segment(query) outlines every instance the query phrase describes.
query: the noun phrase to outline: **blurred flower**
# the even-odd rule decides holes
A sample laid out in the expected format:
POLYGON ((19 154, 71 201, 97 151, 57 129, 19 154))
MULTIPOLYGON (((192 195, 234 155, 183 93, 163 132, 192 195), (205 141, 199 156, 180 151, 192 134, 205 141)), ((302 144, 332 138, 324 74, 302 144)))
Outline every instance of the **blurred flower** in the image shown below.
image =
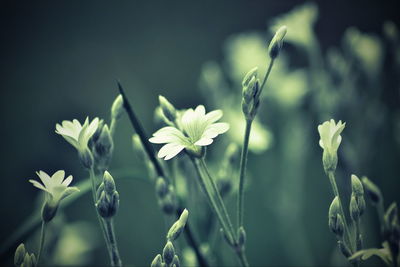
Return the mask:
POLYGON ((70 121, 64 120, 61 125, 57 123, 56 126, 56 133, 60 135, 68 142, 76 148, 80 152, 84 152, 88 147, 88 143, 90 139, 94 134, 98 128, 99 120, 100 119, 96 118, 89 123, 89 119, 87 117, 83 125, 77 120, 75 118, 72 122, 70 121))
POLYGON ((201 152, 201 147, 206 146, 212 143, 214 138, 220 134, 225 133, 229 128, 229 124, 225 123, 214 123, 221 118, 223 114, 221 110, 216 110, 206 114, 205 109, 203 105, 198 105, 195 110, 191 109, 186 110, 181 117, 178 116, 177 120, 179 120, 177 123, 180 129, 173 127, 164 127, 154 133, 152 138, 149 139, 150 142, 158 144, 167 143, 159 150, 158 157, 168 160, 175 156, 184 149, 199 155, 201 152))
POLYGON ((47 200, 49 205, 54 207, 59 205, 57 204, 64 198, 75 192, 80 190, 76 187, 69 187, 70 183, 71 183, 73 178, 71 175, 64 179, 66 173, 62 170, 58 170, 60 171, 55 172, 51 177, 46 173, 42 171, 37 172, 37 176, 38 175, 42 183, 39 183, 38 181, 30 179, 29 181, 36 187, 48 193, 47 196, 48 196, 47 200))
POLYGON ((289 12, 273 20, 273 25, 270 29, 271 33, 275 33, 278 28, 282 25, 286 25, 290 29, 290 33, 285 38, 285 40, 295 45, 306 47, 310 46, 315 39, 315 36, 313 31, 313 27, 315 23, 318 16, 318 9, 316 5, 311 3, 307 3, 302 5, 295 8, 289 12))

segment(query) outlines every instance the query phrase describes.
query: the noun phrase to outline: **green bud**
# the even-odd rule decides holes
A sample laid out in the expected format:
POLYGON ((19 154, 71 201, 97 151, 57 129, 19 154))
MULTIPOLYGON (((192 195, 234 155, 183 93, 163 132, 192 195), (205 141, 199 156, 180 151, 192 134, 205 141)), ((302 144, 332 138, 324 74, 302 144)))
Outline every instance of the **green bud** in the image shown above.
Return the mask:
POLYGON ((180 261, 178 255, 175 255, 172 262, 171 266, 180 267, 180 261))
POLYGON ((175 254, 175 249, 172 243, 173 242, 168 241, 163 250, 163 258, 166 264, 169 265, 171 264, 174 258, 175 254))
POLYGON ((246 233, 243 227, 241 226, 238 230, 238 243, 239 247, 243 248, 246 242, 246 233))
POLYGON ((352 174, 351 177, 351 182, 352 192, 357 196, 362 196, 364 195, 364 191, 363 186, 360 180, 356 175, 352 174))
POLYGON ((382 194, 379 188, 366 177, 362 177, 362 182, 364 186, 364 188, 372 203, 372 204, 376 205, 383 202, 383 198, 382 194))
POLYGON ((175 197, 170 193, 163 198, 164 199, 159 199, 159 203, 164 213, 168 214, 169 215, 174 213, 176 208, 175 197))
POLYGON ((28 252, 25 255, 24 260, 21 266, 26 267, 33 267, 34 265, 32 261, 32 259, 28 252))
POLYGON ((179 219, 172 225, 167 234, 167 240, 172 241, 176 240, 179 236, 183 230, 186 224, 188 217, 188 211, 189 210, 185 209, 184 210, 181 214, 179 219))
POLYGON ((97 200, 96 207, 98 212, 101 217, 105 218, 109 218, 115 216, 116 212, 118 211, 119 205, 119 194, 116 190, 110 195, 106 194, 103 190, 100 196, 101 197, 97 200))
POLYGON ((36 256, 32 253, 31 252, 30 259, 31 257, 32 266, 36 266, 37 265, 37 261, 36 256))
POLYGON ((257 78, 254 76, 253 76, 246 87, 243 87, 243 98, 246 103, 250 103, 253 99, 257 92, 257 88, 258 89, 256 85, 257 81, 257 78))
POLYGON ((96 158, 104 159, 107 163, 111 159, 113 152, 114 145, 111 133, 107 125, 105 124, 102 128, 101 133, 98 139, 95 143, 95 154, 96 158))
POLYGON ((79 151, 78 156, 79 154, 79 158, 83 166, 87 169, 91 169, 93 167, 93 163, 94 161, 92 153, 86 148, 85 150, 81 151, 79 151))
POLYGON ((17 248, 15 252, 14 259, 14 263, 16 266, 20 266, 23 262, 26 251, 25 247, 23 243, 21 243, 17 248))
POLYGON ((274 59, 278 56, 283 45, 283 41, 284 37, 285 36, 287 31, 287 27, 285 26, 281 26, 276 32, 269 45, 268 51, 269 49, 269 55, 271 59, 274 59))
POLYGON ((169 192, 167 183, 166 182, 164 178, 160 176, 160 177, 157 178, 155 186, 156 190, 156 193, 159 198, 164 198, 167 194, 169 192))
POLYGON ((242 83, 242 87, 245 88, 245 87, 249 87, 250 82, 253 78, 257 78, 258 68, 259 67, 255 67, 249 71, 245 76, 243 79, 242 83))
POLYGON ((162 257, 159 253, 153 260, 151 264, 151 267, 162 267, 163 261, 162 262, 162 257))
POLYGON ((104 125, 104 120, 102 119, 100 119, 98 123, 98 126, 95 132, 90 139, 89 142, 91 144, 90 146, 91 148, 93 144, 97 142, 97 141, 100 136, 101 132, 104 125))
POLYGON ((105 171, 103 176, 104 190, 107 194, 111 195, 116 189, 115 183, 113 178, 109 172, 107 171, 105 171))
POLYGON ((124 109, 123 105, 124 103, 123 97, 120 93, 115 99, 112 105, 111 110, 111 118, 116 120, 120 118, 122 116, 124 109))
POLYGON ((168 120, 167 123, 174 123, 174 122, 176 119, 176 110, 174 106, 164 97, 160 95, 159 96, 159 102, 163 116, 168 120))
POLYGON ((360 214, 360 210, 359 210, 355 195, 354 196, 354 192, 351 196, 350 205, 350 213, 352 220, 357 221, 359 220, 360 214))
POLYGON ((344 228, 344 224, 343 219, 340 214, 340 203, 338 197, 335 197, 331 204, 329 209, 329 213, 328 224, 331 231, 337 235, 341 237, 343 234, 344 228))
POLYGON ((102 182, 99 186, 96 192, 96 200, 100 199, 100 197, 102 193, 104 190, 104 182, 102 182))
POLYGON ((58 204, 60 203, 54 203, 54 205, 53 205, 48 201, 47 200, 42 209, 42 220, 45 222, 49 222, 54 218, 56 214, 58 209, 58 204))
POLYGON ((352 254, 349 248, 344 242, 340 241, 338 241, 338 244, 339 248, 343 255, 347 258, 351 257, 352 254))

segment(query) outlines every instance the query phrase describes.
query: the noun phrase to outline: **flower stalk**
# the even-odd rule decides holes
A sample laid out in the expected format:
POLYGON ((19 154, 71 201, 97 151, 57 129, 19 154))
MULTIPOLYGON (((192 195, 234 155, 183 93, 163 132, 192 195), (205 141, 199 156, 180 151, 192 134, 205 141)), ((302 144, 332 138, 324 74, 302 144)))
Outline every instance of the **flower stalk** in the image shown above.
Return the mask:
POLYGON ((44 221, 42 221, 41 228, 40 241, 39 246, 39 250, 37 255, 36 265, 34 266, 38 266, 42 255, 45 242, 46 230, 47 223, 44 221))

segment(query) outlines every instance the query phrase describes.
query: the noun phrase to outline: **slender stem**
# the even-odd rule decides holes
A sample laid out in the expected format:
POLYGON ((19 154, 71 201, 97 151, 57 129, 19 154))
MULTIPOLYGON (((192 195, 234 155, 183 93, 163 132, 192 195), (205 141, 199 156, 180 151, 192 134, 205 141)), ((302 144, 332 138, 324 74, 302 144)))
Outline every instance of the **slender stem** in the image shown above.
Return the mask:
POLYGON ((355 223, 356 242, 356 251, 357 251, 361 250, 363 245, 362 244, 362 237, 361 232, 360 221, 361 219, 359 218, 355 223))
POLYGON ((274 63, 274 59, 271 59, 266 73, 262 82, 262 83, 260 87, 260 91, 258 95, 260 95, 266 83, 272 69, 274 63))
POLYGON ((382 234, 383 236, 384 228, 384 224, 385 226, 384 219, 384 204, 382 199, 376 206, 377 211, 380 224, 381 235, 382 234))
POLYGON ((210 184, 208 180, 206 180, 203 174, 203 172, 201 168, 201 164, 196 159, 192 159, 195 169, 198 175, 200 184, 210 203, 215 212, 222 227, 228 239, 231 244, 234 244, 235 240, 235 236, 231 229, 228 225, 221 210, 221 208, 215 197, 215 193, 213 192, 213 188, 210 184))
MULTIPOLYGON (((153 148, 149 142, 148 143, 148 138, 144 130, 144 129, 139 120, 136 116, 127 98, 122 86, 118 81, 118 88, 123 98, 124 107, 127 113, 133 127, 137 134, 138 134, 145 151, 154 167, 156 171, 158 176, 162 176, 168 181, 170 180, 166 177, 165 173, 161 165, 155 156, 155 152, 153 148)), ((187 222, 184 230, 186 238, 191 241, 187 243, 192 247, 192 248, 197 256, 198 261, 201 266, 208 266, 207 262, 200 251, 199 246, 190 229, 191 229, 189 222, 187 222)), ((176 210, 183 210, 183 208, 179 206, 176 210)), ((179 218, 180 212, 175 215, 179 218)))
POLYGON ((334 172, 330 171, 332 172, 328 172, 328 176, 333 190, 335 196, 338 197, 340 209, 340 212, 343 219, 344 224, 345 240, 349 245, 350 247, 351 252, 354 253, 354 248, 351 237, 350 236, 350 232, 348 226, 347 220, 344 212, 342 202, 338 188, 336 182, 334 172))
POLYGON ((249 265, 244 249, 240 249, 237 253, 237 254, 239 257, 240 263, 241 261, 242 266, 244 266, 248 267, 249 265))
POLYGON ((113 119, 112 117, 110 125, 110 130, 111 136, 115 136, 114 135, 116 128, 117 121, 114 117, 113 119))
POLYGON ((40 243, 39 248, 38 255, 36 263, 36 266, 38 266, 40 261, 44 246, 45 240, 45 236, 47 223, 43 221, 42 220, 41 230, 40 243))
POLYGON ((204 158, 203 158, 200 160, 200 164, 204 170, 206 174, 209 179, 211 185, 213 189, 214 193, 217 198, 217 201, 221 207, 222 211, 233 237, 236 239, 235 236, 235 231, 234 229, 228 213, 218 189, 217 185, 215 183, 214 179, 212 178, 210 173, 204 160, 204 158))
POLYGON ((105 225, 107 234, 108 234, 108 239, 110 244, 111 252, 111 265, 114 266, 122 266, 122 262, 120 258, 119 252, 115 235, 113 223, 113 219, 111 218, 109 219, 103 219, 103 221, 105 225))
POLYGON ((243 144, 240 161, 240 168, 239 187, 239 191, 237 209, 237 227, 243 226, 244 208, 244 185, 246 170, 247 163, 248 147, 249 141, 252 122, 252 120, 246 120, 246 124, 243 144))

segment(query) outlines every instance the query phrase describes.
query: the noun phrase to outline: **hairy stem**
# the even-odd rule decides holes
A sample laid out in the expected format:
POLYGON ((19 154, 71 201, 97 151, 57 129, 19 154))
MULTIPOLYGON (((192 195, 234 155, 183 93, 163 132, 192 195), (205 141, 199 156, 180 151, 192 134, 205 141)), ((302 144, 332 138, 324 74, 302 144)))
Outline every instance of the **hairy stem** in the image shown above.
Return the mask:
POLYGON ((46 229, 47 223, 44 221, 42 221, 41 227, 41 231, 40 240, 39 249, 36 264, 36 266, 38 266, 40 261, 44 246, 45 240, 46 229))
POLYGON ((122 262, 120 258, 119 252, 115 235, 113 223, 113 219, 111 218, 109 219, 105 219, 103 220, 106 230, 108 237, 110 249, 111 262, 111 266, 122 266, 122 262))
POLYGON ((246 120, 246 124, 243 144, 240 161, 240 168, 238 200, 237 209, 237 226, 239 229, 242 225, 243 227, 244 207, 244 185, 246 170, 247 163, 248 147, 249 141, 252 122, 252 120, 246 120))

